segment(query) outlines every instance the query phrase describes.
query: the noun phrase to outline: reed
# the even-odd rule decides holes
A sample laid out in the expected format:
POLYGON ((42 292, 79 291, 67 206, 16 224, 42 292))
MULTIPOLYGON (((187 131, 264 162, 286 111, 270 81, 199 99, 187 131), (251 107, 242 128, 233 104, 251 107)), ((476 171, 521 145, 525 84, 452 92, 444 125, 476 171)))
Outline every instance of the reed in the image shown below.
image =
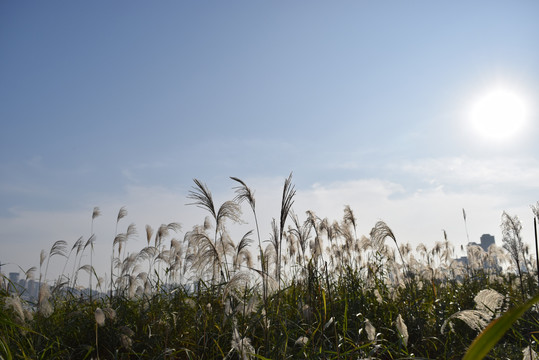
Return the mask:
MULTIPOLYGON (((453 259, 453 248, 444 230, 442 240, 412 248, 409 243, 402 242, 385 221, 376 222, 368 235, 358 235, 357 219, 350 206, 345 206, 342 219, 332 220, 309 211, 301 218, 293 212, 295 192, 290 175, 284 182, 280 211, 274 219, 262 219, 271 224, 271 234, 261 234, 254 193, 241 179, 235 177, 234 199, 216 206, 209 188, 198 179, 187 196, 191 204, 203 208, 208 217, 183 233, 179 223, 162 224, 156 228, 146 225, 144 244, 140 250, 127 254, 126 245, 137 233, 134 223, 120 231, 120 221, 129 215, 124 207, 118 212, 111 251, 111 282, 103 293, 100 278, 93 267, 92 254, 88 265, 82 262, 84 251, 93 249, 93 221, 89 239, 80 238, 68 249, 66 241, 58 241, 40 255, 40 291, 36 304, 17 293, 15 285, 0 289, 0 358, 111 359, 248 359, 305 358, 309 359, 390 358, 454 359, 463 357, 465 353, 486 355, 482 343, 489 348, 491 358, 521 359, 523 355, 532 358, 538 350, 535 340, 539 317, 533 296, 537 288, 524 271, 518 274, 522 264, 528 266, 518 218, 503 214, 504 247, 493 246, 486 251, 469 246, 469 269, 453 259), (74 288, 79 271, 86 271, 97 280, 94 296, 81 298, 74 288), (252 211, 253 228, 234 238, 228 227, 245 222, 241 216, 241 203, 247 203, 252 211), (55 282, 47 281, 49 265, 54 261, 60 261, 63 272, 55 282), (514 271, 502 271, 503 262, 510 260, 515 264, 514 271), (65 273, 70 261, 74 262, 71 276, 65 273), (259 253, 258 261, 251 255, 251 247, 259 253), (479 333, 477 344, 467 348, 479 333)), ((24 272, 29 279, 36 268, 24 272)))

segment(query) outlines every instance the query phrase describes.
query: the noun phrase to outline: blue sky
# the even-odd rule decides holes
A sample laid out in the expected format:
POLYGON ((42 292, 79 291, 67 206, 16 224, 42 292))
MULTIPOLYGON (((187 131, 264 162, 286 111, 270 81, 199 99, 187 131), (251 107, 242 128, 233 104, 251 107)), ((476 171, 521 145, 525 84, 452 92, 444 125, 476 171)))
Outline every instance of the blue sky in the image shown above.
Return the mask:
MULTIPOLYGON (((0 230, 1 260, 26 268, 38 264, 40 250, 63 238, 71 244, 80 236, 88 236, 92 208, 99 205, 104 215, 96 221, 96 251, 109 257, 117 211, 125 205, 130 214, 125 222, 135 222, 141 234, 145 225, 179 221, 186 230, 203 221, 204 213, 186 204, 193 177, 206 183, 220 202, 233 197, 231 176, 240 177, 255 189, 265 226, 278 214, 280 186, 292 170, 298 194, 294 208, 301 217, 307 208, 328 219, 339 219, 346 203, 356 212, 362 233, 367 234, 377 220, 385 220, 403 242, 433 244, 442 238, 442 228, 456 246, 467 242, 461 211, 466 208, 472 241, 484 233, 494 234, 501 245, 500 216, 503 209, 522 218, 525 240, 532 242, 530 205, 539 201, 539 21, 538 1, 406 1, 272 2, 250 1, 195 1, 35 2, 3 1, 0 5, 0 230), (492 141, 472 129, 469 122, 470 109, 476 99, 498 85, 516 91, 527 104, 527 126, 506 141, 492 141)), ((132 247, 140 249, 145 242, 142 235, 132 247)))

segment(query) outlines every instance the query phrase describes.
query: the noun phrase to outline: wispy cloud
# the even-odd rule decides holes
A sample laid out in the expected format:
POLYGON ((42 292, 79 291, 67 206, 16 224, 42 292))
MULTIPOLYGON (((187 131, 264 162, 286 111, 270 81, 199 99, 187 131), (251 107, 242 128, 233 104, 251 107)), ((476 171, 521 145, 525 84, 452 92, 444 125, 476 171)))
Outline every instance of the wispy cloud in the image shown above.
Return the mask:
POLYGON ((488 188, 499 185, 531 189, 539 189, 539 160, 531 157, 496 157, 483 159, 462 156, 460 157, 428 158, 415 160, 406 162, 401 165, 402 171, 432 184, 464 186, 471 186, 475 188, 488 188))

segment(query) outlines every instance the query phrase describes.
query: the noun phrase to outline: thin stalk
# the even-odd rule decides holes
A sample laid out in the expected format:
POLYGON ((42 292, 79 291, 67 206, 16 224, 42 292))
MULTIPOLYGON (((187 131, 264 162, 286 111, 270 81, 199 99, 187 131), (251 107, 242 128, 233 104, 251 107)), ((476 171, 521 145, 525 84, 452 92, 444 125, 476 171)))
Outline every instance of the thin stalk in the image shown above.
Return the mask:
POLYGON ((538 241, 537 222, 537 217, 534 217, 534 233, 535 237, 536 255, 537 272, 538 280, 538 285, 539 283, 539 256, 538 241))

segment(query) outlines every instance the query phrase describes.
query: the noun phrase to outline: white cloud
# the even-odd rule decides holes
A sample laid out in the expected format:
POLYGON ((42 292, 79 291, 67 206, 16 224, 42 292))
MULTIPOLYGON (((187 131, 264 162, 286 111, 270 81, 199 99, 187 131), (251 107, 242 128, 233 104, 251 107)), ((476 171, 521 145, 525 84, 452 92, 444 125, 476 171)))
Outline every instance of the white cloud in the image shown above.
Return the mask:
POLYGON ((433 158, 420 159, 404 163, 401 167, 403 172, 411 174, 431 183, 442 184, 448 184, 462 186, 471 186, 479 188, 489 188, 489 186, 497 186, 502 185, 505 187, 511 186, 537 189, 539 186, 539 160, 529 157, 497 157, 485 159, 470 158, 465 156, 459 157, 433 158))

